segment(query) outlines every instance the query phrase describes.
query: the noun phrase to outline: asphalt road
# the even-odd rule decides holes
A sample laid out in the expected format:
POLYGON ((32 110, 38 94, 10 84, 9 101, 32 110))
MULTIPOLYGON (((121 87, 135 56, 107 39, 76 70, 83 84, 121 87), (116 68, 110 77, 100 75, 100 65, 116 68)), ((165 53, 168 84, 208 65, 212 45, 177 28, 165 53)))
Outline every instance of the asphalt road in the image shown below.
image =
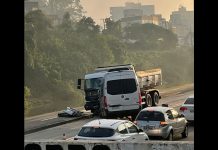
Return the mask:
MULTIPOLYGON (((99 117, 94 117, 92 118, 87 119, 83 119, 66 124, 55 127, 54 127, 40 131, 33 133, 25 135, 25 140, 32 140, 36 141, 45 140, 59 140, 64 138, 63 135, 64 132, 67 138, 69 138, 76 135, 81 127, 83 125, 88 122, 97 118, 99 117)), ((175 92, 172 93, 167 96, 162 98, 160 101, 160 105, 164 103, 165 104, 169 104, 169 107, 173 107, 177 109, 179 108, 179 107, 190 94, 191 96, 194 92, 192 89, 191 91, 175 92)), ((182 139, 181 136, 176 136, 175 140, 184 141, 193 141, 194 139, 194 126, 190 126, 189 129, 189 136, 186 138, 182 139)))

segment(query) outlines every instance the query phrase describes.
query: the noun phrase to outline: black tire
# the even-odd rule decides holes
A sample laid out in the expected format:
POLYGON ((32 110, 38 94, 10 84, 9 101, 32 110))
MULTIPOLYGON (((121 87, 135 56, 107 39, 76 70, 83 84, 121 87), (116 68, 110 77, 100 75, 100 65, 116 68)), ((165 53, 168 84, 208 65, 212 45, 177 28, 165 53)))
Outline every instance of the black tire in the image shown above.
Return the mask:
POLYGON ((173 141, 174 139, 173 131, 171 131, 168 136, 167 139, 169 141, 173 141))
POLYGON ((147 94, 146 99, 146 103, 147 107, 151 107, 152 105, 152 98, 150 94, 147 94))
POLYGON ((181 134, 182 134, 182 138, 184 138, 188 137, 188 126, 186 126, 184 130, 181 134))
POLYGON ((156 92, 154 92, 152 100, 152 104, 153 106, 157 106, 159 102, 159 94, 156 92))

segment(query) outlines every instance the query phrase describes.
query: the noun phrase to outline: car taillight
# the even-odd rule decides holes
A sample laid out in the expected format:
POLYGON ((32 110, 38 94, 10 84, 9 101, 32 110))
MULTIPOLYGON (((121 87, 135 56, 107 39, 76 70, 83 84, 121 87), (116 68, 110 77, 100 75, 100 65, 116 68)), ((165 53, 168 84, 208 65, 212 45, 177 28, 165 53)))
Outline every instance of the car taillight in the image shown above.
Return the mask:
POLYGON ((104 97, 104 106, 106 110, 107 108, 107 99, 105 95, 104 97))
POLYGON ((162 121, 160 122, 160 126, 164 127, 165 126, 169 123, 166 123, 168 122, 162 121))
POLYGON ((141 93, 139 93, 139 105, 143 104, 142 103, 142 100, 141 93))
POLYGON ((187 110, 187 107, 180 107, 180 111, 183 111, 187 110))

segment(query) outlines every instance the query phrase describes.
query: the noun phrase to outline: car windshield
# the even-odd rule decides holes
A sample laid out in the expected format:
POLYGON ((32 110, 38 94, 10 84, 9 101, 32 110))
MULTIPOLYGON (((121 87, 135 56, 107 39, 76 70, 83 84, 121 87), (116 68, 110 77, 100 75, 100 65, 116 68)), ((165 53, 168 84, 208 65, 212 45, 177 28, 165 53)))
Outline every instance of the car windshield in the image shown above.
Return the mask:
POLYGON ((116 132, 112 129, 107 128, 103 128, 87 127, 83 127, 80 131, 78 135, 78 136, 89 137, 110 137, 114 135, 115 133, 116 132))
POLYGON ((194 98, 188 98, 185 102, 184 104, 194 104, 194 98))
POLYGON ((94 78, 90 79, 86 79, 85 82, 85 89, 101 89, 101 88, 103 85, 103 78, 94 78))
POLYGON ((163 113, 156 111, 144 111, 140 112, 140 113, 136 119, 136 120, 147 121, 165 121, 163 113))

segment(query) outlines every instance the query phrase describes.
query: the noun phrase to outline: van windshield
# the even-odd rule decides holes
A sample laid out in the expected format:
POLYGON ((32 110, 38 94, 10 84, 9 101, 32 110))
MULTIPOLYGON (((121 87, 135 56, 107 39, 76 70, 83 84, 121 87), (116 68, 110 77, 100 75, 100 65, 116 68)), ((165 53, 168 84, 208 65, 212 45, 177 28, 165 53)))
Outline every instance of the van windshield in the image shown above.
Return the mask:
POLYGON ((103 86, 103 78, 101 77, 102 78, 98 78, 86 79, 85 82, 85 89, 101 89, 103 86))
POLYGON ((122 79, 118 80, 112 80, 107 82, 107 93, 112 95, 127 94, 135 92, 137 90, 136 83, 135 79, 122 79))

